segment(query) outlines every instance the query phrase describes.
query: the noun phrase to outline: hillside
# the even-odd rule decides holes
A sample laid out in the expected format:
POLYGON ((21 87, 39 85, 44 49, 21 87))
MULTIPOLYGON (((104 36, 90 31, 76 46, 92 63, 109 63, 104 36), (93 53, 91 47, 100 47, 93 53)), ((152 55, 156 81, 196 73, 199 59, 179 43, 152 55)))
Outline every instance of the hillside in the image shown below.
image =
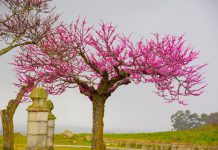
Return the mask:
POLYGON ((151 133, 147 133, 127 134, 107 134, 105 135, 105 139, 110 140, 132 141, 156 143, 165 143, 184 144, 203 145, 214 145, 218 146, 218 124, 208 124, 210 125, 205 125, 200 127, 188 130, 178 131, 159 132, 151 133))
MULTIPOLYGON (((105 134, 104 137, 107 144, 107 146, 118 147, 144 148, 148 148, 150 147, 155 148, 166 147, 164 148, 181 147, 185 148, 191 147, 195 149, 201 148, 212 149, 218 149, 218 124, 210 124, 212 125, 207 125, 197 128, 189 130, 179 131, 158 132, 154 133, 146 133, 124 134, 105 134)), ((74 136, 70 138, 65 137, 63 134, 59 134, 55 136, 55 142, 56 144, 60 144, 81 145, 90 145, 91 141, 91 134, 74 134, 74 136)))
MULTIPOLYGON (((206 125, 194 129, 179 131, 156 132, 154 133, 145 133, 123 134, 105 134, 104 137, 107 144, 107 146, 117 147, 121 147, 142 148, 153 147, 158 148, 163 147, 163 146, 168 148, 177 147, 181 147, 185 148, 190 147, 199 148, 214 149, 218 149, 218 124, 209 124, 211 125, 206 125)), ((62 134, 56 134, 55 137, 55 144, 58 145, 90 145, 91 143, 91 134, 75 134, 71 137, 69 138, 67 137, 62 134)), ((26 141, 26 136, 17 133, 16 135, 15 133, 15 143, 21 145, 25 145, 26 141)), ((2 136, 0 136, 0 146, 2 143, 2 136)))

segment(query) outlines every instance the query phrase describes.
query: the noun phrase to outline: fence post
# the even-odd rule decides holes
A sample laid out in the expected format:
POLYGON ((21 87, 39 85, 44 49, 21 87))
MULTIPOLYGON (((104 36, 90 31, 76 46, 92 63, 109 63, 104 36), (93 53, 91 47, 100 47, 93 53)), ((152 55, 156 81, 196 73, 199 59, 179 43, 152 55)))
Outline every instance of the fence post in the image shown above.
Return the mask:
POLYGON ((49 110, 48 117, 48 129, 47 142, 47 146, 48 150, 54 150, 54 135, 55 121, 56 117, 52 113, 51 111, 54 109, 53 102, 52 104, 51 100, 46 100, 46 106, 49 110))
POLYGON ((29 106, 27 110, 28 112, 27 139, 27 145, 26 150, 47 150, 47 142, 48 122, 48 114, 49 110, 46 106, 45 102, 47 98, 48 94, 47 93, 44 89, 40 87, 36 87, 31 91, 30 98, 31 98, 33 102, 32 105, 29 106))

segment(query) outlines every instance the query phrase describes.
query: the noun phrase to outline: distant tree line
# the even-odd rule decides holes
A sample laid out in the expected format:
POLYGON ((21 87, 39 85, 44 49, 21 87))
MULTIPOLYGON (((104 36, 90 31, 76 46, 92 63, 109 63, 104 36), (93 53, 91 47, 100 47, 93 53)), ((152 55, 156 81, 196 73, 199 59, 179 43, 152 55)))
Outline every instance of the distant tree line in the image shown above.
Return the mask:
POLYGON ((199 115, 200 114, 195 113, 191 113, 190 110, 187 110, 185 111, 180 110, 171 116, 171 120, 173 128, 173 130, 184 130, 193 128, 198 127, 204 124, 217 123, 218 121, 218 112, 213 113, 209 114, 203 113, 199 115))

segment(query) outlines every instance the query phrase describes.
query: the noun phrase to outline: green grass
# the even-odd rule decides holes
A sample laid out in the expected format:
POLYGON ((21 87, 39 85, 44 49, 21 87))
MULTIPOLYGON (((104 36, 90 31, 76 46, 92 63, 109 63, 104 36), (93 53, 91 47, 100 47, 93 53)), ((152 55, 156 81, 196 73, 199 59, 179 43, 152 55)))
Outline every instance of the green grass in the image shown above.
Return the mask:
MULTIPOLYGON (((14 136, 14 143, 18 145, 21 144, 25 144, 26 142, 26 136, 23 135, 19 133, 15 133, 14 136)), ((1 135, 0 137, 0 146, 1 146, 3 142, 3 138, 1 135)))
MULTIPOLYGON (((55 150, 90 150, 90 148, 66 148, 60 147, 56 147, 55 150)), ((24 150, 25 149, 25 145, 15 145, 14 150, 24 150)), ((3 149, 2 146, 3 145, 0 145, 0 149, 3 149)))
MULTIPOLYGON (((189 130, 179 131, 158 132, 154 133, 147 133, 125 134, 106 134, 105 133, 104 138, 108 146, 112 146, 125 147, 125 146, 127 142, 130 146, 132 145, 135 147, 139 147, 141 146, 136 144, 139 143, 146 143, 151 146, 157 145, 162 143, 177 144, 193 145, 214 146, 218 146, 218 124, 209 124, 211 125, 206 125, 201 127, 189 130), (122 144, 117 144, 117 143, 121 143, 122 144)), ((91 134, 75 134, 70 138, 65 137, 63 134, 56 134, 55 137, 55 144, 58 145, 91 145, 91 134)), ((15 136, 15 150, 17 150, 24 149, 25 143, 26 145, 26 136, 22 135, 23 134, 16 133, 15 136)), ((90 148, 55 148, 55 150, 62 150, 75 149, 73 150, 79 149, 86 150, 90 148)), ((1 150, 2 140, 2 136, 0 136, 0 148, 1 150)))
POLYGON ((218 145, 218 124, 209 124, 211 125, 207 125, 197 128, 188 130, 178 131, 159 132, 153 133, 147 133, 127 134, 107 134, 103 137, 105 137, 105 139, 114 140, 132 140, 143 141, 159 143, 159 142, 174 143, 188 144, 205 145, 218 145))

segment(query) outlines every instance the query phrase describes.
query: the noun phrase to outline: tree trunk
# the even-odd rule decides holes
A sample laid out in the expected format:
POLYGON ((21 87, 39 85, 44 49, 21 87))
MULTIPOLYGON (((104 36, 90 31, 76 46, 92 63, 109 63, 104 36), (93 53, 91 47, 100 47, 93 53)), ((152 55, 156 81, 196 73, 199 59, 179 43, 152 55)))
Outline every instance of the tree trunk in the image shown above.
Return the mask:
POLYGON ((3 137, 3 150, 14 150, 14 132, 13 117, 16 110, 20 102, 20 101, 23 97, 27 90, 28 90, 29 86, 22 86, 15 100, 10 100, 8 103, 7 108, 0 111, 1 121, 2 121, 3 137))
POLYGON ((10 111, 7 109, 3 109, 5 110, 1 110, 2 127, 3 129, 3 150, 14 150, 14 136, 13 132, 14 134, 13 123, 13 114, 10 114, 10 111))
POLYGON ((93 134, 92 139, 92 143, 91 150, 106 150, 105 144, 103 140, 103 130, 104 122, 103 124, 104 111, 104 107, 106 99, 104 97, 100 96, 94 96, 92 100, 93 106, 93 125, 92 132, 93 134))

